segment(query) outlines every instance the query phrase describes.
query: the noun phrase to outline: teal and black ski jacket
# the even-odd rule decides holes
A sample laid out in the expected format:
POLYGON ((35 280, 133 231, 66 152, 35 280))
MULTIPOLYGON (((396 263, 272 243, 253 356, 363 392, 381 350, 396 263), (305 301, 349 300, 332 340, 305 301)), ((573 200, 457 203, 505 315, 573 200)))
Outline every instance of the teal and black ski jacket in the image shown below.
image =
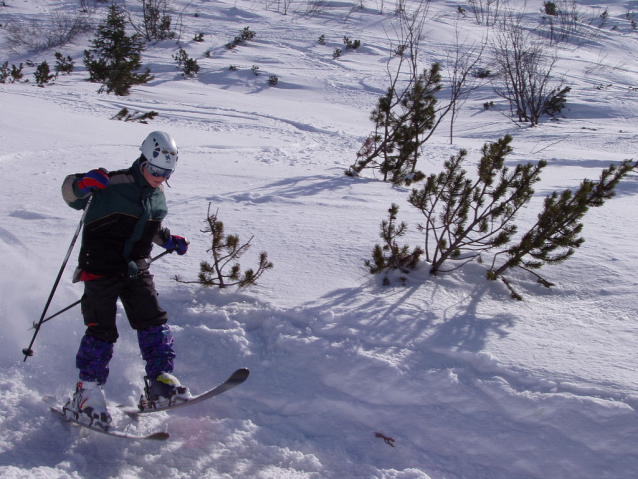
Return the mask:
MULTIPOLYGON (((109 185, 104 189, 99 189, 95 191, 85 217, 78 267, 82 270, 94 275, 107 276, 133 277, 148 266, 153 243, 163 245, 170 238, 170 231, 161 225, 168 212, 165 199, 163 185, 157 188, 151 187, 143 177, 140 158, 130 168, 109 173, 109 185)), ((84 209, 91 194, 84 194, 79 190, 78 182, 84 174, 74 174, 66 177, 62 186, 62 195, 66 203, 71 207, 78 210, 84 209)))

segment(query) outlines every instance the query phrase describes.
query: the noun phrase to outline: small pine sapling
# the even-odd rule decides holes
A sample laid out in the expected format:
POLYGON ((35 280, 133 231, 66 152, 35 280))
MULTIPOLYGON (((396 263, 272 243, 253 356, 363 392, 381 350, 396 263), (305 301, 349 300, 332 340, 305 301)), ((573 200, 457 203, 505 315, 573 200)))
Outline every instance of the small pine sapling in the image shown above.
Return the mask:
POLYGON ((48 83, 55 78, 55 75, 50 72, 50 68, 47 62, 43 61, 41 64, 37 65, 34 75, 36 82, 37 86, 43 87, 48 83))
POLYGON ((142 68, 141 54, 145 49, 145 44, 140 35, 136 34, 130 36, 126 35, 127 21, 125 8, 114 3, 109 7, 109 12, 105 21, 98 26, 95 37, 91 42, 92 46, 91 50, 84 50, 84 63, 89 74, 89 81, 102 83, 99 93, 105 91, 120 96, 128 96, 133 85, 146 84, 154 78, 147 67, 143 73, 138 72, 142 68))
POLYGON ((546 15, 553 16, 558 16, 558 11, 557 7, 555 3, 550 1, 547 1, 543 3, 543 10, 546 15))
POLYGON ((146 120, 151 120, 155 118, 159 113, 155 111, 151 111, 143 114, 138 111, 132 113, 126 108, 122 108, 118 113, 111 118, 112 120, 116 120, 128 122, 136 122, 146 124, 149 122, 146 120))
POLYGON ((198 42, 204 42, 204 33, 199 33, 194 36, 193 41, 198 42))
POLYGON ((7 77, 8 79, 10 75, 10 71, 8 67, 8 61, 7 61, 0 66, 0 83, 6 83, 7 77))
MULTIPOLYGON (((396 224, 399 207, 393 203, 388 211, 388 219, 381 222, 380 236, 383 240, 383 245, 376 244, 373 250, 372 260, 366 260, 365 265, 369 270, 371 274, 380 274, 389 270, 398 269, 407 274, 410 270, 415 268, 423 251, 419 246, 410 251, 409 245, 398 246, 397 239, 405 235, 408 226, 403 222, 398 225, 396 224)), ((385 285, 389 284, 387 277, 383 280, 385 285)))
POLYGON ((360 40, 356 40, 352 41, 348 36, 344 36, 343 39, 345 45, 347 50, 354 50, 358 49, 361 45, 361 44, 360 40))
POLYGON ((197 75, 200 69, 200 67, 195 59, 189 57, 184 49, 180 49, 177 54, 172 56, 176 61, 178 65, 178 69, 181 69, 185 78, 191 78, 197 75))
POLYGON ((69 75, 73 72, 74 68, 74 62, 71 56, 64 57, 59 51, 55 53, 56 62, 55 66, 56 76, 60 74, 65 74, 69 75))
POLYGON ((318 39, 318 44, 321 45, 325 45, 326 43, 326 41, 325 34, 322 34, 318 39))
POLYGON ((183 49, 179 49, 178 53, 174 55, 172 55, 172 57, 177 63, 177 69, 181 69, 188 58, 187 52, 183 49))
POLYGON ((230 50, 234 49, 239 45, 243 44, 248 41, 252 41, 256 35, 257 32, 251 31, 249 27, 245 27, 240 33, 233 41, 226 44, 226 48, 230 50))
POLYGON ((337 59, 337 58, 341 57, 342 53, 342 50, 340 48, 336 48, 333 53, 333 59, 337 59))
POLYGON ((23 77, 23 72, 22 74, 23 66, 22 62, 17 68, 16 65, 12 65, 10 69, 8 66, 8 60, 0 66, 0 83, 5 83, 7 82, 12 83, 19 82, 23 77))
POLYGON ((369 118, 375 123, 375 130, 366 140, 357 154, 357 161, 345 172, 349 176, 357 177, 365 168, 377 169, 382 173, 384 182, 389 180, 395 184, 409 184, 422 180, 425 175, 415 167, 421 154, 421 147, 428 139, 445 113, 439 113, 436 107, 437 101, 435 95, 442 87, 439 63, 434 63, 429 70, 424 69, 422 73, 415 75, 405 91, 400 93, 391 85, 386 94, 380 98, 369 118))
POLYGON ((279 80, 277 76, 275 75, 271 75, 268 82, 270 86, 275 86, 277 85, 279 80))
POLYGON ((480 259, 482 253, 507 245, 517 230, 513 222, 517 213, 527 204, 534 194, 533 185, 540 180, 540 174, 547 162, 541 161, 537 164, 518 165, 512 170, 505 165, 505 158, 512 150, 510 145, 512 137, 508 135, 496 142, 484 145, 475 180, 467 179, 467 172, 461 167, 468 151, 463 150, 445 162, 445 170, 437 175, 431 174, 420 189, 412 189, 408 202, 423 213, 426 222, 418 227, 425 235, 425 248, 426 260, 431 262, 431 275, 441 271, 452 271, 475 259, 480 259), (455 267, 442 270, 443 264, 450 259, 461 263, 455 267))
POLYGON ((198 74, 200 67, 196 60, 192 58, 188 58, 184 63, 183 72, 183 76, 186 78, 192 78, 198 74))
POLYGON ((207 226, 202 232, 211 234, 211 246, 207 251, 211 253, 214 262, 201 261, 200 270, 197 281, 182 281, 177 275, 174 279, 180 283, 200 284, 206 287, 214 287, 225 288, 231 286, 245 287, 257 284, 256 280, 267 270, 273 268, 273 263, 269 262, 265 251, 260 254, 257 270, 249 269, 242 274, 240 264, 236 261, 249 249, 253 236, 245 244, 241 243, 238 235, 226 235, 223 223, 218 220, 218 210, 214 214, 210 214, 210 203, 206 220, 207 226), (224 270, 230 265, 230 271, 224 270))

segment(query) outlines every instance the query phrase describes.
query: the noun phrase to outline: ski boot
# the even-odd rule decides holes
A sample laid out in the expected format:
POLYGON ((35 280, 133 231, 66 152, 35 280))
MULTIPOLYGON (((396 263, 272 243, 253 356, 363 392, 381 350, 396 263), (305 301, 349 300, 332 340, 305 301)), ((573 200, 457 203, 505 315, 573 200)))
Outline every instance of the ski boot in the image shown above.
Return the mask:
POLYGON ((187 387, 181 385, 179 381, 176 377, 169 373, 164 372, 153 378, 145 377, 145 383, 144 394, 142 395, 138 406, 140 410, 153 409, 161 409, 193 399, 187 387))
POLYGON ((112 419, 107 409, 104 394, 101 387, 97 382, 89 382, 85 381, 77 383, 75 392, 72 398, 67 402, 63 408, 65 415, 70 418, 81 421, 91 427, 100 428, 107 431, 112 419))

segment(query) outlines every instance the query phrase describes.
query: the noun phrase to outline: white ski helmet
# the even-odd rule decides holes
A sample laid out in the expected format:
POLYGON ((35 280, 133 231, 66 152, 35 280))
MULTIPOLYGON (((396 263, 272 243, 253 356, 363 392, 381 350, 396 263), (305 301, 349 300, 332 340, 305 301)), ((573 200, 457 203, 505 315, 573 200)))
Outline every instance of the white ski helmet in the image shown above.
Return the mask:
POLYGON ((144 158, 142 166, 149 164, 155 167, 170 171, 169 176, 175 169, 178 158, 178 148, 174 139, 167 133, 160 131, 154 131, 147 136, 140 148, 144 158))

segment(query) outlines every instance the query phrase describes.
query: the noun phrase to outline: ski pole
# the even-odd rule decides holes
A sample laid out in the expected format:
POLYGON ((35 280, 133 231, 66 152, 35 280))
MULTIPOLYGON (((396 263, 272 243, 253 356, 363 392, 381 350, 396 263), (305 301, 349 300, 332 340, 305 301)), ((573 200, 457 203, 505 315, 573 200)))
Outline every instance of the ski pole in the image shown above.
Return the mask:
MULTIPOLYGON (((39 323, 34 321, 32 329, 36 329, 38 326, 38 324, 43 324, 65 312, 71 309, 77 305, 80 304, 81 300, 77 300, 77 301, 43 320, 39 323)), ((175 250, 167 250, 162 253, 156 256, 150 260, 150 263, 153 263, 164 255, 172 253, 175 250)))
POLYGON ((82 215, 77 227, 75 233, 68 250, 53 287, 46 303, 38 324, 36 326, 34 334, 28 347, 22 350, 22 351, 25 356, 24 361, 25 363, 29 356, 33 356, 33 352, 32 347, 40 328, 46 313, 51 302, 69 258, 73 248, 81 230, 87 212, 93 196, 89 196, 82 215))

